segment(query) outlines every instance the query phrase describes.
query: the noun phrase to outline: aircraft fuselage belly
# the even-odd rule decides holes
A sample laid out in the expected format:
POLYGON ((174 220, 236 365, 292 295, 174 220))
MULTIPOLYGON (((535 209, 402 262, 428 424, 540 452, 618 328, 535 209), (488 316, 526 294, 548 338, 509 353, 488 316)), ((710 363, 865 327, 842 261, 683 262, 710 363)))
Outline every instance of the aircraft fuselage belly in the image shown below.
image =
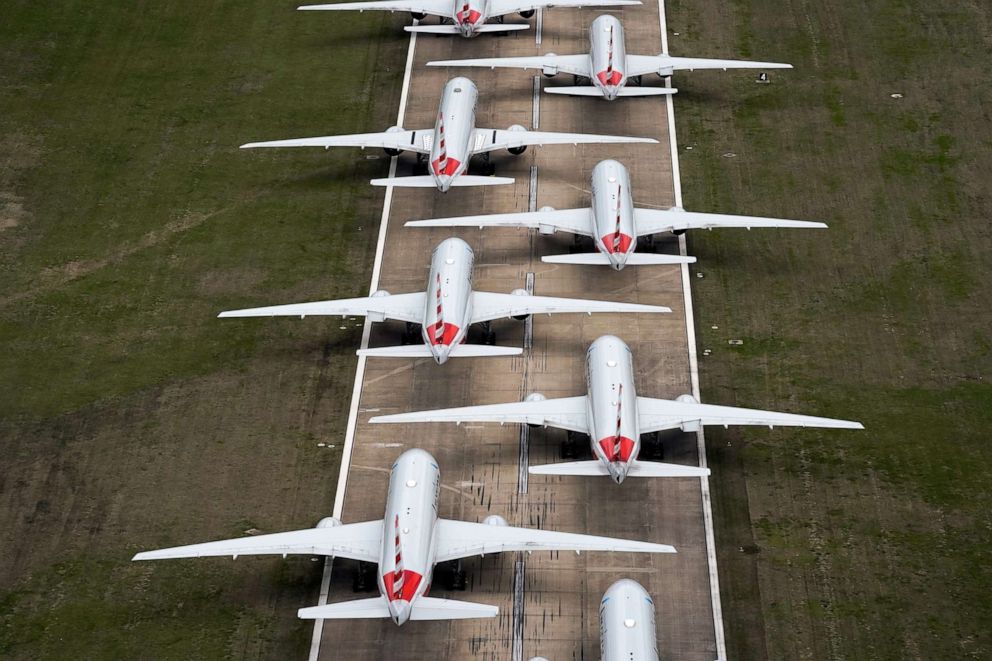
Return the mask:
POLYGON ((608 100, 613 100, 626 82, 626 54, 623 27, 620 21, 612 15, 603 15, 594 20, 590 28, 590 50, 592 65, 592 83, 600 89, 608 100))
POLYGON ((443 90, 435 127, 433 142, 429 156, 429 170, 442 193, 447 191, 453 179, 467 170, 472 152, 472 141, 475 125, 475 110, 479 92, 473 81, 464 77, 457 77, 448 81, 443 90))

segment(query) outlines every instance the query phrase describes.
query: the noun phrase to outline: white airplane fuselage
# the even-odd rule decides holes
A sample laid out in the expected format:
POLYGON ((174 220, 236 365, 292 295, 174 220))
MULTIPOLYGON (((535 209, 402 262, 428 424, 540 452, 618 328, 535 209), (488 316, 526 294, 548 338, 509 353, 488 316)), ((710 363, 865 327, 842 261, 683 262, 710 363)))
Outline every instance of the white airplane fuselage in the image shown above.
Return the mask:
POLYGON ((627 81, 626 70, 626 54, 623 28, 621 22, 613 15, 603 15, 594 20, 590 28, 590 54, 593 74, 591 83, 600 89, 607 100, 615 100, 620 90, 627 81))
POLYGON ((465 340, 472 316, 472 274, 475 254, 466 242, 457 238, 450 238, 441 242, 433 251, 422 325, 422 338, 430 348, 436 363, 441 364, 447 361, 451 349, 465 340))
POLYGON ((600 615, 601 661, 658 661, 658 654, 654 602, 641 585, 631 579, 621 579, 609 587, 601 600, 600 615))
POLYGON ((488 0, 454 0, 453 19, 455 25, 463 37, 473 37, 478 35, 476 28, 484 24, 488 17, 488 0))
POLYGON ((377 581, 381 595, 386 599, 390 616, 396 624, 401 625, 409 619, 413 605, 417 598, 427 593, 431 583, 436 554, 434 543, 438 511, 438 498, 440 486, 439 467, 431 454, 419 449, 412 449, 403 453, 394 464, 391 471, 385 514, 377 581))
POLYGON ((454 178, 467 171, 472 152, 472 138, 475 127, 475 110, 479 92, 473 81, 464 77, 457 77, 448 81, 443 90, 435 127, 433 142, 429 156, 429 170, 440 191, 445 192, 449 189, 454 178))
POLYGON ((588 413, 590 441, 594 455, 605 464, 612 479, 619 484, 623 482, 631 464, 636 458, 640 450, 640 437, 631 351, 623 341, 612 335, 598 337, 590 346, 586 358, 586 373, 588 393, 588 413))
POLYGON ((594 243, 598 251, 606 255, 610 261, 610 266, 616 270, 620 270, 624 267, 629 256, 636 249, 637 241, 629 172, 624 165, 614 160, 606 160, 598 162, 591 174, 593 229, 594 243))

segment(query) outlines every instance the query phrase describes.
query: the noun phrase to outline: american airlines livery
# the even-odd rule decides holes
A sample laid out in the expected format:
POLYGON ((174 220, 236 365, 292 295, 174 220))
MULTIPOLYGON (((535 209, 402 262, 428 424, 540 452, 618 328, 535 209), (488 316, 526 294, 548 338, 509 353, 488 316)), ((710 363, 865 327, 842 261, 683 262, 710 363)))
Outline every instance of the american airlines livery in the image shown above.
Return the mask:
POLYGON ((563 463, 531 467, 529 473, 553 475, 608 475, 619 485, 627 477, 695 477, 709 475, 709 470, 691 466, 636 461, 641 448, 641 434, 677 428, 691 433, 706 425, 751 425, 862 429, 858 422, 732 407, 700 404, 690 395, 683 395, 674 400, 638 397, 635 390, 632 352, 619 337, 607 335, 594 340, 587 352, 586 363, 587 395, 549 400, 535 393, 524 402, 466 407, 371 417, 371 423, 449 422, 476 422, 517 423, 558 428, 588 434, 595 460, 563 463))
POLYGON ((553 77, 559 73, 572 74, 577 80, 589 80, 591 85, 567 87, 547 87, 544 91, 548 93, 587 96, 599 96, 611 101, 619 97, 664 95, 678 92, 673 88, 640 86, 641 76, 652 73, 666 78, 678 70, 749 68, 767 69, 792 68, 790 64, 770 62, 674 57, 663 53, 658 55, 627 55, 622 24, 615 16, 605 15, 594 19, 590 29, 590 53, 577 55, 558 55, 551 53, 536 56, 450 60, 429 62, 427 66, 466 66, 470 67, 540 69, 546 77, 553 77))
POLYGON ((638 208, 634 206, 629 172, 624 165, 614 160, 603 160, 594 167, 591 178, 592 207, 557 210, 547 206, 533 212, 482 215, 410 221, 405 226, 419 227, 509 227, 537 229, 542 234, 550 235, 560 231, 593 238, 597 253, 544 256, 542 261, 551 263, 605 265, 619 271, 628 265, 669 264, 696 261, 694 257, 637 252, 638 239, 661 233, 681 234, 690 229, 747 228, 827 228, 826 224, 819 222, 718 214, 689 212, 682 208, 656 209, 638 208))
POLYGON ((513 182, 512 178, 466 175, 471 156, 505 149, 515 155, 522 154, 529 145, 612 143, 658 143, 654 139, 618 136, 532 131, 515 124, 506 130, 476 128, 475 113, 479 90, 469 78, 457 77, 448 81, 443 89, 437 120, 433 129, 408 130, 395 126, 381 133, 318 137, 249 143, 242 145, 241 149, 288 147, 382 147, 388 155, 394 156, 403 151, 415 152, 428 160, 429 175, 374 179, 371 183, 378 186, 435 187, 445 193, 451 186, 475 186, 508 184, 513 182))
POLYGON ((304 619, 390 618, 399 626, 409 620, 441 620, 495 617, 499 611, 495 606, 428 597, 434 567, 438 563, 487 554, 515 551, 598 551, 652 553, 674 553, 675 549, 668 545, 508 526, 502 516, 490 515, 481 524, 438 518, 440 471, 434 457, 420 448, 403 452, 392 467, 384 517, 380 520, 347 524, 330 517, 321 520, 315 528, 190 545, 138 553, 132 560, 139 560, 256 555, 320 555, 345 558, 378 564, 377 582, 381 596, 300 609, 297 615, 304 619))
POLYGON ((408 12, 418 21, 429 15, 440 17, 442 23, 438 25, 416 25, 403 28, 408 32, 457 35, 465 37, 474 37, 482 33, 504 32, 528 29, 530 24, 511 24, 503 22, 504 16, 515 13, 526 19, 532 17, 536 10, 557 7, 565 8, 630 6, 642 4, 639 0, 386 0, 380 1, 309 5, 297 7, 302 11, 338 11, 342 10, 408 12), (487 23, 488 19, 495 19, 494 23, 487 23))
POLYGON ((470 324, 482 323, 487 332, 487 343, 495 340, 489 324, 492 320, 507 318, 523 319, 532 314, 577 313, 669 313, 672 309, 661 306, 539 296, 530 295, 524 288, 505 294, 473 291, 472 284, 474 254, 468 244, 457 238, 449 238, 440 243, 434 251, 425 292, 391 295, 388 291, 380 290, 367 297, 265 307, 221 312, 218 317, 327 316, 365 315, 372 321, 398 320, 407 322, 410 326, 420 325, 422 342, 419 346, 397 346, 359 350, 359 355, 393 357, 433 357, 439 365, 451 357, 501 356, 522 354, 521 348, 464 344, 470 324))

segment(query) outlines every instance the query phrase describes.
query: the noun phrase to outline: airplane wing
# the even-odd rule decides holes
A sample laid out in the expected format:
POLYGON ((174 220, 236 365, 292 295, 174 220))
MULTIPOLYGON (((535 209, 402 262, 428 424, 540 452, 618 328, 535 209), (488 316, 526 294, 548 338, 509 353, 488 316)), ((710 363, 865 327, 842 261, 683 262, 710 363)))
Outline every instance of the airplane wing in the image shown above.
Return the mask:
POLYGON ((663 75, 670 75, 672 71, 682 70, 725 69, 775 69, 792 68, 792 64, 738 60, 695 58, 677 57, 662 54, 655 56, 631 55, 626 56, 627 76, 634 76, 652 73, 659 73, 663 75))
POLYGON ((377 423, 454 422, 458 424, 465 422, 517 423, 547 426, 585 433, 590 429, 587 417, 587 396, 583 396, 465 407, 405 413, 372 417, 369 422, 377 423))
POLYGON ((347 524, 332 527, 316 528, 181 546, 138 553, 133 557, 133 561, 182 558, 238 556, 245 555, 277 555, 300 554, 333 556, 378 563, 381 547, 382 521, 375 520, 361 523, 347 524))
POLYGON ((565 144, 622 143, 657 143, 656 139, 622 136, 600 135, 520 130, 480 129, 475 129, 472 144, 472 153, 483 153, 503 149, 509 149, 532 145, 565 144))
POLYGON ((476 291, 472 293, 472 316, 471 323, 478 323, 495 319, 524 316, 532 314, 612 312, 615 313, 667 313, 672 311, 669 307, 606 301, 601 301, 528 295, 502 294, 476 291))
POLYGON ((410 227, 489 227, 512 227, 538 229, 547 234, 557 231, 563 231, 586 236, 593 236, 593 221, 591 207, 576 209, 546 210, 530 212, 468 216, 411 221, 404 223, 410 227))
POLYGON ((433 139, 433 130, 429 129, 421 130, 401 130, 374 133, 317 137, 246 143, 241 145, 240 149, 291 147, 341 147, 382 148, 409 151, 426 154, 430 152, 433 139))
POLYGON ((725 406, 701 404, 693 401, 686 402, 682 401, 637 397, 639 427, 642 434, 661 430, 681 428, 689 430, 708 425, 748 425, 773 427, 779 426, 856 429, 863 429, 863 425, 857 422, 827 418, 725 406))
POLYGON ((745 228, 827 228, 825 223, 817 222, 758 217, 690 212, 680 208, 673 208, 666 210, 635 208, 633 212, 637 236, 692 229, 745 228))
POLYGON ((272 306, 226 311, 222 312, 217 316, 221 318, 247 317, 298 316, 302 318, 309 316, 367 316, 374 321, 382 321, 392 319, 419 323, 423 321, 423 317, 426 293, 421 292, 407 294, 385 295, 272 306))
POLYGON ((536 56, 447 60, 427 62, 427 66, 438 67, 476 67, 499 68, 546 69, 555 73, 565 73, 588 77, 592 75, 589 55, 585 54, 577 55, 559 55, 549 54, 536 56))
POLYGON ((453 3, 449 0, 384 0, 386 1, 353 2, 334 4, 323 4, 300 6, 296 9, 303 11, 320 11, 351 10, 364 11, 368 10, 397 11, 426 14, 440 16, 451 17, 453 10, 453 3))
POLYGON ((675 549, 668 545, 578 534, 440 519, 438 523, 436 562, 441 562, 479 555, 512 551, 539 551, 546 550, 675 553, 675 549))
POLYGON ((488 7, 490 16, 497 16, 546 8, 563 7, 577 8, 588 7, 608 7, 638 5, 643 4, 638 0, 490 0, 488 7))

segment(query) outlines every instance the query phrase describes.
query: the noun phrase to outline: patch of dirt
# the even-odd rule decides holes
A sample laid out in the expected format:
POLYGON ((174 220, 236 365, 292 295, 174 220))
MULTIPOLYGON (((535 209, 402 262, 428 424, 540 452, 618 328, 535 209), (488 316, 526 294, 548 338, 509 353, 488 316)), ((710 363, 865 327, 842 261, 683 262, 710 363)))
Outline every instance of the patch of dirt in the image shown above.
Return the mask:
POLYGON ((12 193, 6 192, 0 192, 0 231, 14 228, 18 226, 29 217, 29 213, 24 207, 23 202, 23 198, 12 193))

